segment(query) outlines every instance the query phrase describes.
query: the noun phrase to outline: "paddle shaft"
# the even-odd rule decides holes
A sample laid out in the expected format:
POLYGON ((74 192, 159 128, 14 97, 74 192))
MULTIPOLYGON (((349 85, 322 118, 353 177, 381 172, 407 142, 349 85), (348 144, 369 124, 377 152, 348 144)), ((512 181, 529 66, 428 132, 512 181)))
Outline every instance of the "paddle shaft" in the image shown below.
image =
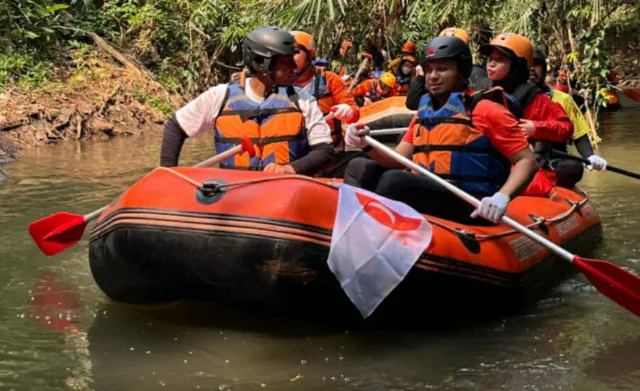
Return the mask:
MULTIPOLYGON (((452 184, 441 178, 435 174, 417 164, 381 143, 369 136, 365 136, 366 143, 405 166, 414 170, 428 177, 444 187, 453 193, 458 197, 477 208, 481 204, 479 200, 452 184)), ((551 241, 536 233, 506 215, 502 217, 501 221, 515 229, 531 239, 548 248, 566 261, 573 263, 574 255, 551 241)))
POLYGON ((354 78, 354 79, 350 85, 347 90, 347 94, 348 93, 354 88, 357 83, 358 79, 360 76, 363 70, 367 67, 369 62, 369 58, 365 57, 365 58, 362 62, 354 78))
POLYGON ((409 130, 405 127, 401 127, 399 128, 392 128, 380 129, 372 130, 371 129, 370 134, 372 137, 388 135, 394 135, 403 133, 409 130))
MULTIPOLYGON (((574 160, 579 161, 587 165, 591 165, 590 161, 581 157, 575 156, 568 153, 553 149, 552 154, 553 155, 574 160)), ((613 166, 607 165, 606 170, 628 176, 636 179, 640 179, 640 174, 635 173, 619 168, 613 166)))
POLYGON ((239 144, 226 151, 216 155, 206 160, 195 165, 194 167, 205 167, 209 166, 214 165, 235 155, 243 151, 243 144, 239 144))

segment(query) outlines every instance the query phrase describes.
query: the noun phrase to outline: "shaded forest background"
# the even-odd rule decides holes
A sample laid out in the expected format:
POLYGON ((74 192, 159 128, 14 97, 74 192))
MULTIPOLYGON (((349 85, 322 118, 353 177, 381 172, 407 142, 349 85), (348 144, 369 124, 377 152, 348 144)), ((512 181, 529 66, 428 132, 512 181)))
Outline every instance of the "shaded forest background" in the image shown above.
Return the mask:
MULTIPOLYGON (((240 47, 244 34, 261 25, 272 25, 309 31, 315 35, 321 56, 333 57, 342 40, 349 39, 365 48, 373 45, 393 55, 405 40, 411 39, 421 47, 445 27, 454 26, 464 28, 471 33, 473 50, 499 32, 506 30, 525 34, 554 58, 567 58, 577 66, 580 83, 594 93, 607 86, 604 77, 612 65, 624 82, 640 78, 638 59, 640 48, 640 2, 636 0, 367 0, 5 0, 0 3, 0 91, 46 91, 58 94, 95 96, 95 108, 90 113, 107 111, 109 100, 127 90, 129 101, 146 105, 166 115, 210 86, 226 80, 240 65, 240 47)), ((76 107, 81 124, 90 120, 76 107)), ((72 117, 66 124, 74 125, 72 117)))

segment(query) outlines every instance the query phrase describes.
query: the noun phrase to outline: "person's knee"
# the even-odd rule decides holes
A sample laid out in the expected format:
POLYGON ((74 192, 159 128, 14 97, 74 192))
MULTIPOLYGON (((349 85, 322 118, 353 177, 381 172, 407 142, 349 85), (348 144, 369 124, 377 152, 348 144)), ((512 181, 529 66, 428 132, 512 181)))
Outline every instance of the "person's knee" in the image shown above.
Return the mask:
POLYGON ((575 184, 581 180, 584 172, 584 167, 581 162, 565 159, 554 165, 554 169, 556 173, 557 181, 558 186, 568 188, 572 188, 575 184))
POLYGON ((348 162, 344 175, 344 183, 354 186, 362 187, 368 189, 367 183, 379 177, 382 169, 375 161, 364 157, 357 157, 348 162))
POLYGON ((382 175, 376 189, 376 193, 389 198, 395 198, 414 184, 415 175, 401 170, 389 170, 382 175))
POLYGON ((573 175, 577 175, 581 177, 584 171, 584 166, 582 162, 577 161, 573 160, 571 160, 566 163, 567 167, 567 171, 571 173, 573 175))

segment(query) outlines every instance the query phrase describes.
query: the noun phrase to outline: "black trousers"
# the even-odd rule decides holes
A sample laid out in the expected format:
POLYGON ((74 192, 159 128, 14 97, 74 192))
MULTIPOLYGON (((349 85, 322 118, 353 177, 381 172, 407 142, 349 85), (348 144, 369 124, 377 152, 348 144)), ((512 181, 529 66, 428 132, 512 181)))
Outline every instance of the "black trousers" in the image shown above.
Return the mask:
POLYGON ((584 167, 582 163, 578 161, 569 159, 557 159, 551 161, 551 166, 555 171, 557 179, 557 185, 561 187, 571 189, 582 179, 584 171, 584 167))
MULTIPOLYGON (((466 202, 460 199, 442 186, 426 177, 397 169, 388 169, 379 165, 375 161, 365 158, 354 158, 348 165, 344 177, 344 183, 371 191, 385 197, 405 203, 421 213, 430 215, 465 224, 486 226, 492 223, 480 217, 474 219, 469 216, 476 209, 466 202)), ((487 195, 474 195, 480 199, 487 195)))
POLYGON ((367 153, 360 151, 346 151, 337 153, 332 164, 329 168, 321 172, 317 175, 318 177, 329 178, 343 178, 345 174, 346 169, 351 160, 357 158, 367 158, 367 153))

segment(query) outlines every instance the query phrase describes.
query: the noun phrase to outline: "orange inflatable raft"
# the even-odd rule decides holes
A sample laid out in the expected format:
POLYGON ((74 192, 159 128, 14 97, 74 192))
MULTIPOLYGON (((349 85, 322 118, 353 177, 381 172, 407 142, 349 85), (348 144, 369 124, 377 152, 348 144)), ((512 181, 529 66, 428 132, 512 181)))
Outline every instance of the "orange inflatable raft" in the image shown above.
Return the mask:
MULTIPOLYGON (((297 314, 323 314, 333 317, 359 317, 359 313, 347 298, 327 264, 339 192, 336 183, 299 176, 280 176, 268 173, 204 168, 161 168, 152 172, 131 187, 105 210, 92 230, 90 241, 90 266, 96 282, 109 297, 117 301, 136 303, 182 300, 214 301, 254 309, 280 310, 297 314)), ((554 257, 548 250, 506 226, 468 226, 426 215, 433 228, 433 240, 407 277, 385 300, 372 316, 390 319, 429 317, 438 312, 454 313, 503 312, 510 308, 516 309, 548 292, 549 287, 572 268, 569 264, 554 257)), ((517 197, 510 206, 507 214, 573 252, 583 255, 601 239, 600 219, 591 202, 583 195, 560 188, 555 198, 517 197)))
POLYGON ((359 122, 367 125, 372 129, 382 129, 403 127, 407 127, 416 113, 416 111, 409 110, 406 106, 406 96, 396 96, 377 101, 366 106, 360 107, 360 118, 359 122))

